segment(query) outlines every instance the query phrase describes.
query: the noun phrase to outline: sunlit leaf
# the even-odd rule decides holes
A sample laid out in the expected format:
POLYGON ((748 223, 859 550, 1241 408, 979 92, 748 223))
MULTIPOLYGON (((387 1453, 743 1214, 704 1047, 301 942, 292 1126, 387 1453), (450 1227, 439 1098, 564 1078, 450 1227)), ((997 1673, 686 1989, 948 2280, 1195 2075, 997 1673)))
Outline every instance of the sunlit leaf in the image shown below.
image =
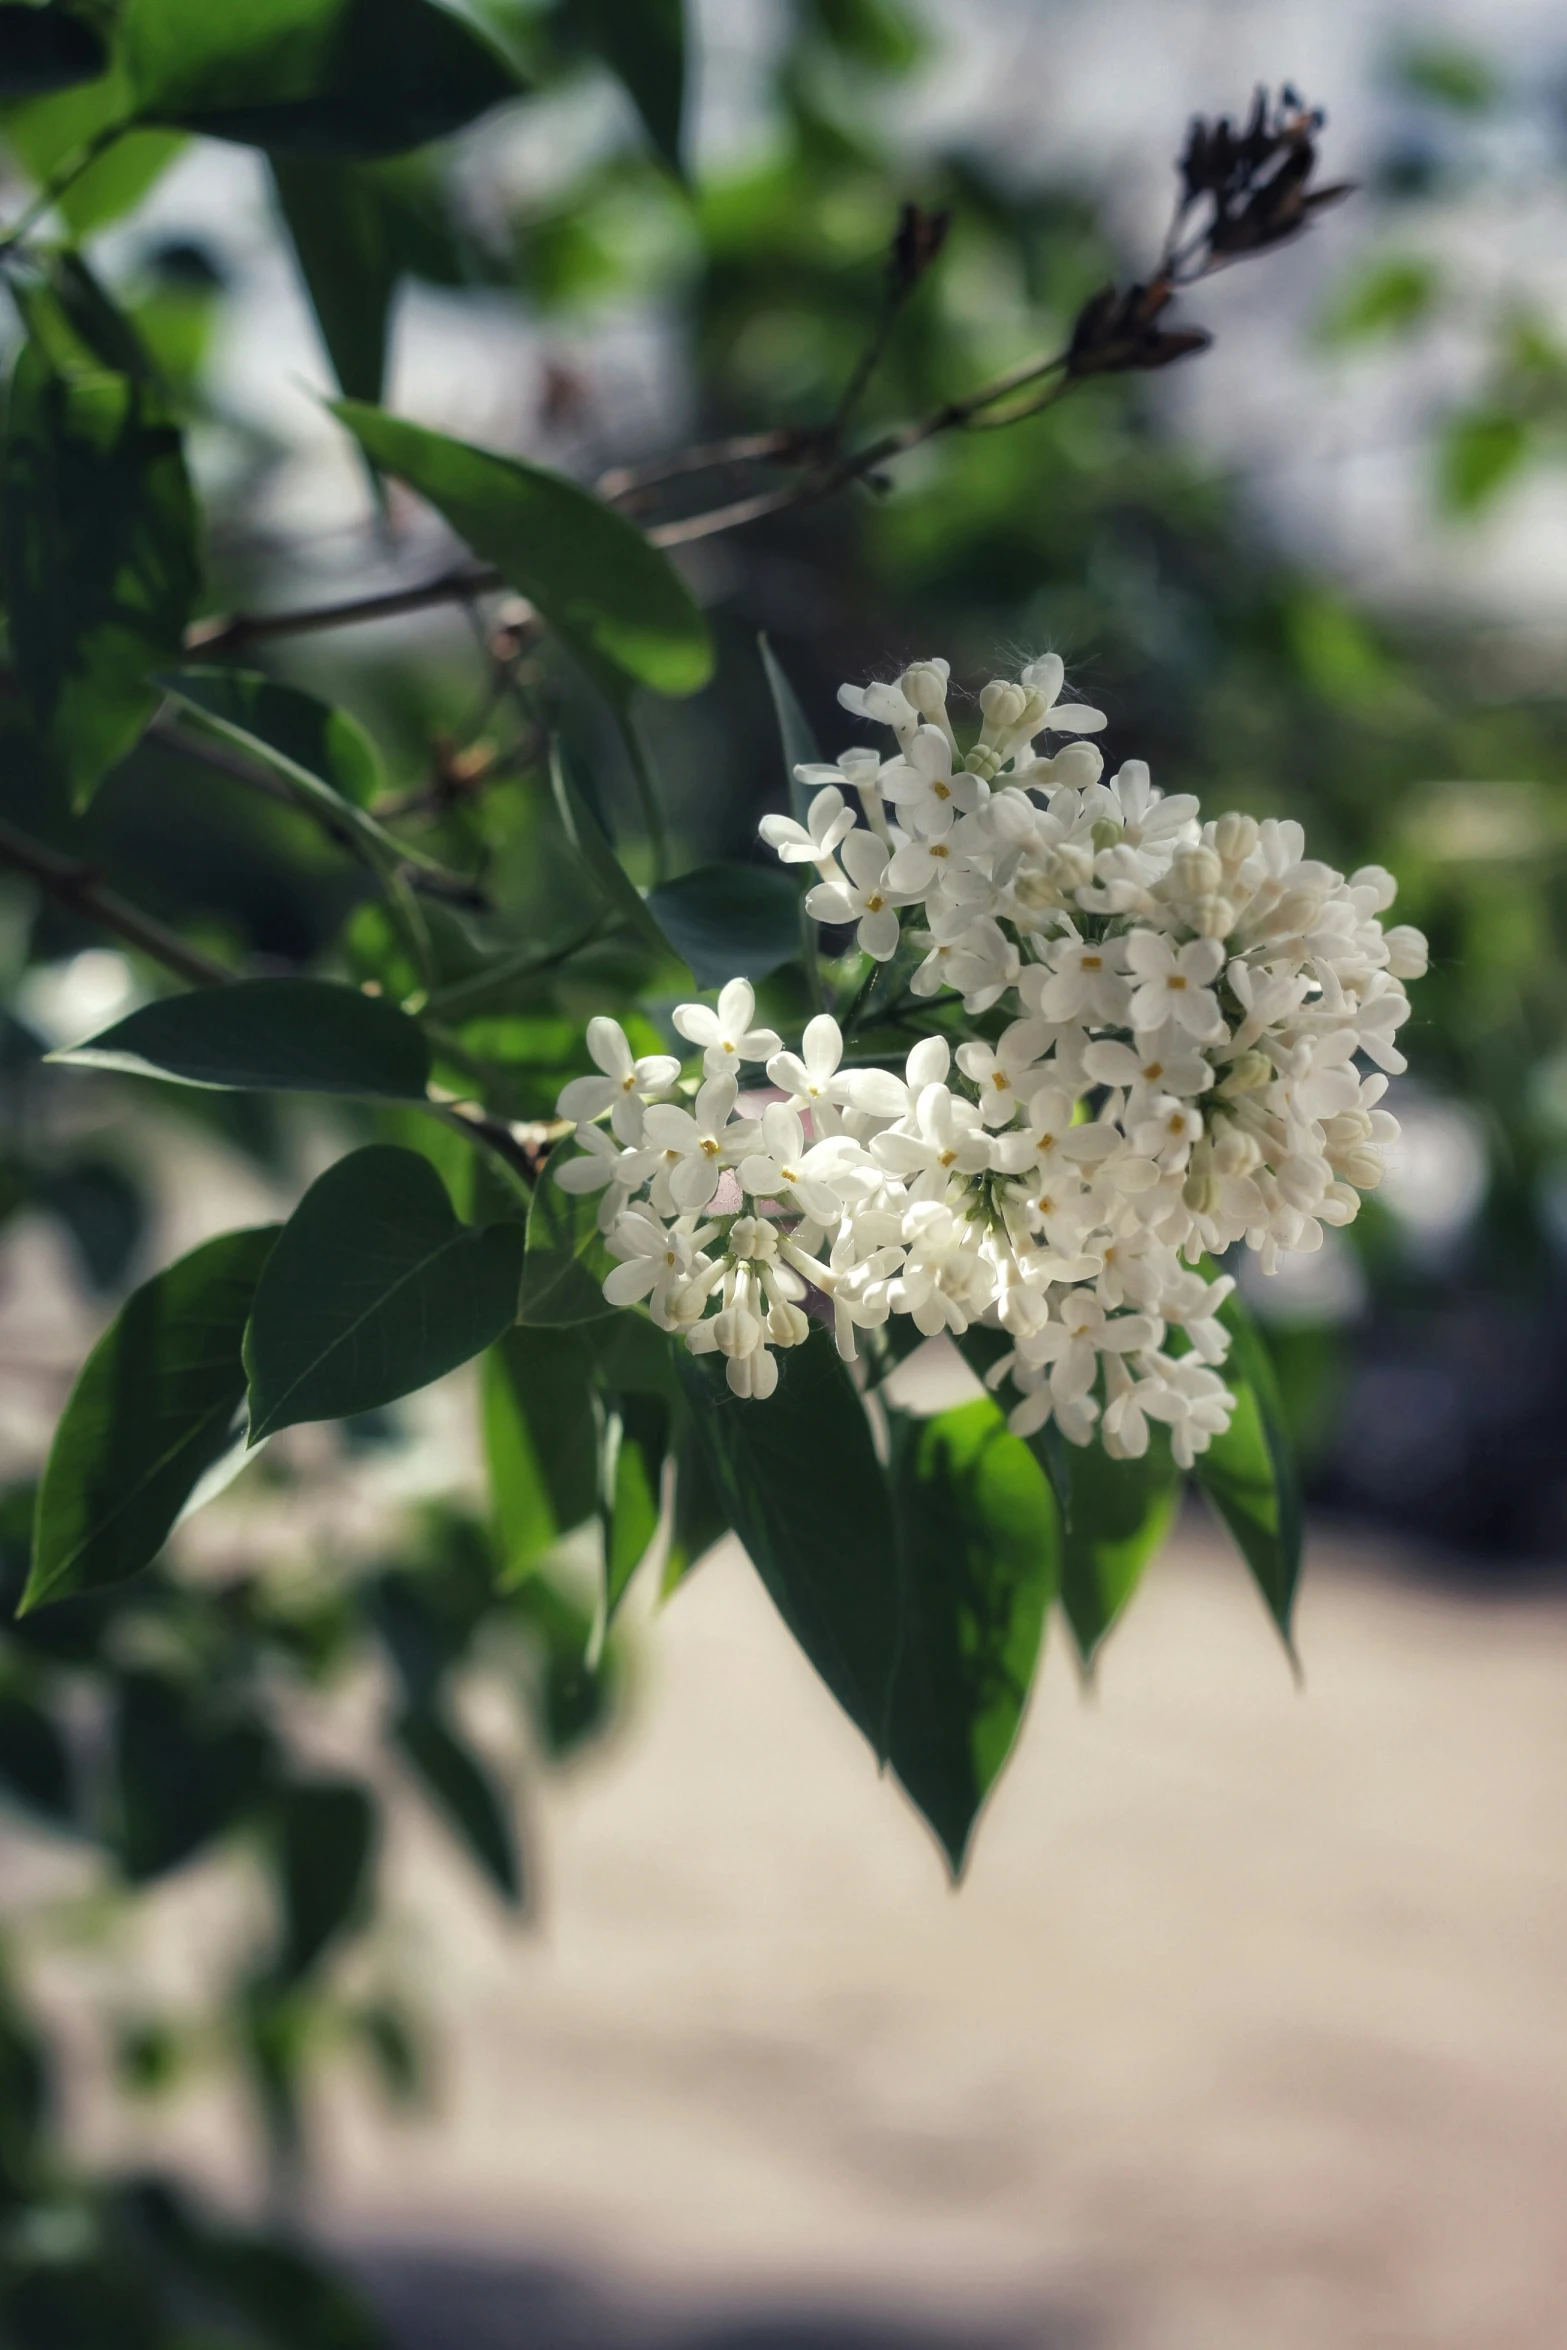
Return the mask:
POLYGON ((1061 1600, 1084 1665, 1090 1665, 1101 1643, 1117 1620, 1172 1527, 1183 1487, 1162 1431, 1155 1430, 1142 1460, 1112 1460, 1097 1441, 1071 1450, 1072 1489, 1069 1520, 1062 1545, 1061 1600))
POLYGON ((601 1283, 613 1262, 597 1224, 598 1195, 569 1192, 556 1180, 556 1168, 580 1155, 569 1136, 558 1147, 538 1176, 529 1212, 518 1321, 525 1326, 563 1327, 599 1321, 618 1312, 603 1297, 601 1283))
POLYGON ((389 1145, 370 1145, 339 1161, 311 1186, 280 1235, 259 1283, 245 1342, 253 1442, 295 1422, 350 1416, 382 1406, 439 1378, 491 1344, 515 1319, 523 1249, 523 1227, 510 1221, 480 1229, 460 1223, 439 1177, 424 1157, 389 1145))
POLYGON ((662 1397, 637 1394, 610 1398, 605 1406, 600 1478, 600 1503, 604 1550, 604 1621, 611 1622, 638 1568, 658 1533, 661 1511, 663 1462, 668 1448, 671 1413, 662 1397))
POLYGON ((60 1419, 38 1496, 32 1565, 22 1604, 24 1612, 48 1598, 104 1588, 136 1574, 156 1557, 198 1483, 232 1446, 246 1389, 241 1342, 258 1279, 276 1238, 276 1227, 226 1234, 191 1253, 136 1291, 90 1355, 60 1419))
POLYGON ((1526 419, 1503 410, 1472 410, 1453 417, 1446 425, 1439 449, 1439 487, 1448 509, 1460 514, 1474 513, 1491 500, 1520 470, 1530 451, 1532 436, 1526 419))
POLYGON ((158 681, 184 703, 235 729, 300 770, 328 784, 346 800, 361 809, 370 807, 385 789, 384 769, 374 741, 356 718, 296 686, 260 674, 202 663, 166 675, 158 681))
POLYGON ((714 662, 706 624, 687 588, 665 556, 622 516, 566 478, 525 462, 485 451, 351 400, 337 403, 334 410, 373 460, 434 505, 468 546, 533 603, 546 621, 588 665, 673 696, 690 694, 707 682, 714 662))

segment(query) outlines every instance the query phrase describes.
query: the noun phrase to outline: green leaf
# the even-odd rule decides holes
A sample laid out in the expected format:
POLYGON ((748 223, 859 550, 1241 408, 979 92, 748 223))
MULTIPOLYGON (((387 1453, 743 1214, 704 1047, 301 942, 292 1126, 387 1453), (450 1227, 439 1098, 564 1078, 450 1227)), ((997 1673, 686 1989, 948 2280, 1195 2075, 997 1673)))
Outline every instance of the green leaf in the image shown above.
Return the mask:
POLYGON ((817 740, 791 683, 773 651, 766 634, 761 633, 757 642, 777 721, 783 761, 785 788, 796 820, 804 823, 812 792, 796 780, 795 766, 820 763, 822 755, 817 740))
POLYGON ((570 1136, 555 1149, 536 1181, 527 1220, 526 1247, 517 1320, 526 1327, 561 1328, 604 1320, 618 1313, 603 1297, 601 1283, 613 1263, 597 1224, 598 1196, 567 1192, 555 1179, 556 1166, 578 1155, 570 1136))
POLYGON ((336 793, 358 809, 369 808, 386 789, 383 765, 374 741, 358 720, 301 689, 260 674, 194 663, 157 681, 186 705, 236 730, 264 752, 274 753, 291 768, 330 785, 336 793))
POLYGON ((506 1584, 520 1580, 561 1536, 591 1518, 597 1505, 598 1436, 587 1348, 571 1330, 517 1327, 505 1333, 484 1359, 482 1423, 497 1546, 506 1584))
POLYGON ((1291 1617, 1302 1561, 1302 1513, 1296 1465, 1267 1343, 1237 1294, 1229 1294, 1217 1315, 1231 1335, 1231 1349, 1221 1373, 1237 1401, 1228 1429, 1197 1456, 1194 1475, 1232 1535, 1285 1642, 1291 1645, 1291 1617))
MULTIPOLYGON (((4 107, 4 140, 35 184, 41 188, 109 129, 128 120, 134 107, 129 84, 117 68, 89 82, 4 107)), ((137 205, 188 142, 179 132, 127 131, 86 167, 56 199, 53 208, 72 237, 84 239, 137 205)))
POLYGON ((49 1057, 69 1065, 110 1069, 212 1089, 327 1093, 352 1098, 424 1101, 431 1059, 422 1028, 390 1002, 329 981, 282 977, 242 981, 154 1001, 82 1044, 49 1057))
POLYGON ((342 157, 391 155, 446 136, 518 93, 519 79, 500 51, 474 21, 433 0, 265 0, 244 8, 210 6, 210 0, 127 0, 120 24, 120 50, 142 119, 286 153, 342 157))
POLYGON ((683 1412, 675 1449, 675 1480, 671 1535, 661 1583, 661 1597, 668 1598, 730 1530, 728 1517, 688 1413, 683 1412))
POLYGON ((679 1355, 679 1366, 712 1480, 730 1521, 787 1626, 835 1698, 884 1759, 902 1612, 898 1547, 890 1496, 858 1394, 827 1333, 819 1328, 781 1359, 779 1388, 764 1404, 734 1397, 726 1386, 722 1358, 679 1355))
POLYGON ((1000 1407, 983 1397, 902 1429, 895 1474, 905 1573, 904 1635, 893 1693, 890 1757, 894 1770, 942 1844, 955 1880, 961 1875, 976 1817, 1010 1754, 1027 1702, 1061 1562, 1062 1527, 1047 1477, 1025 1443, 1008 1432, 1000 1407))
POLYGON ((374 1802, 363 1788, 349 1780, 325 1779, 293 1783, 279 1792, 276 1811, 277 1867, 284 1922, 279 1967, 284 1980, 293 1983, 309 1973, 334 1942, 357 1923, 367 1907, 368 1880, 376 1843, 377 1821, 374 1802))
POLYGON ((762 977, 794 958, 800 951, 800 895, 795 885, 781 869, 723 862, 699 869, 651 891, 646 902, 668 942, 690 967, 698 989, 718 987, 734 976, 762 977))
MULTIPOLYGON (((1072 1520, 1074 1448, 1067 1444, 1052 1421, 1023 1440, 1046 1473, 1055 1498, 1064 1529, 1070 1527, 1072 1520)), ((959 1351, 975 1376, 984 1384, 998 1361, 1013 1350, 1013 1341, 1006 1332, 980 1324, 972 1324, 956 1341, 959 1351)))
POLYGON ((576 26, 628 89, 655 148, 678 177, 682 171, 682 125, 686 78, 685 30, 683 0, 577 0, 572 13, 576 26))
POLYGON ((139 1573, 157 1555, 200 1480, 232 1448, 246 1389, 240 1345, 258 1279, 276 1238, 275 1226, 227 1234, 197 1249, 136 1291, 87 1359, 59 1422, 38 1496, 32 1565, 19 1612, 25 1613, 44 1599, 106 1588, 139 1573))
POLYGON ((19 1690, 0 1690, 0 1794, 54 1825, 70 1824, 75 1808, 73 1777, 69 1753, 59 1729, 49 1712, 19 1690))
POLYGON ((78 806, 89 798, 104 772, 132 747, 157 702, 148 674, 178 652, 198 588, 197 517, 178 432, 150 384, 108 372, 60 375, 29 341, 12 377, 0 493, 0 567, 18 676, 31 714, 69 778, 78 806))
POLYGON ((1448 423, 1439 448, 1439 485, 1443 501, 1453 513, 1472 514, 1490 501, 1521 468, 1529 452, 1532 434, 1525 419, 1505 411, 1477 410, 1458 415, 1448 423))
POLYGON ((369 1145, 338 1162, 311 1186, 280 1235, 259 1283, 245 1341, 253 1444, 284 1426, 366 1412, 431 1383, 490 1345, 515 1319, 523 1252, 523 1227, 510 1221, 479 1229, 460 1223, 436 1171, 420 1155, 388 1145, 369 1145))
POLYGON ((1484 112, 1498 100, 1502 86, 1494 68, 1484 55, 1458 42, 1417 41, 1396 61, 1397 76, 1407 90, 1417 96, 1471 115, 1484 112))
POLYGON ((8 100, 54 92, 98 77, 107 65, 107 52, 100 34, 82 18, 59 7, 40 7, 9 0, 0 7, 0 97, 8 100))
POLYGON ((395 1741, 441 1814, 504 1900, 513 1907, 521 1907, 523 1898, 522 1872, 510 1810, 487 1771, 468 1745, 433 1706, 404 1714, 395 1726, 395 1741))
POLYGON ((552 796, 563 830, 604 903, 607 913, 663 956, 674 952, 647 901, 642 898, 619 860, 603 828, 572 775, 563 747, 557 739, 551 746, 550 767, 552 796))
POLYGON ((1091 1665, 1097 1650, 1134 1592, 1143 1572, 1169 1532, 1179 1506, 1181 1483, 1163 1433, 1152 1431, 1148 1453, 1141 1460, 1113 1461, 1097 1441, 1073 1449, 1071 1514, 1062 1548, 1061 1600, 1085 1668, 1091 1665))
POLYGON ((158 1673, 137 1671, 121 1675, 116 1712, 113 1781, 117 1802, 116 1847, 121 1868, 131 1883, 144 1883, 175 1868, 236 1823, 259 1800, 271 1754, 270 1740, 255 1722, 219 1712, 206 1704, 202 1695, 158 1673))
POLYGON ((279 203, 322 337, 341 391, 349 397, 374 404, 381 400, 388 347, 390 317, 400 266, 388 243, 384 208, 372 180, 354 167, 319 159, 273 156, 271 166, 279 203))
POLYGON ((604 1546, 604 1624, 611 1623, 631 1581, 657 1535, 661 1516, 663 1464, 668 1447, 671 1413, 665 1398, 641 1394, 612 1398, 605 1409, 601 1467, 601 1510, 604 1546))
POLYGON ((333 408, 375 463, 403 480, 441 513, 467 545, 535 605, 544 619, 597 676, 607 671, 667 695, 689 695, 708 682, 713 666, 711 642, 701 612, 669 560, 623 517, 563 476, 462 443, 350 399, 333 408))
POLYGON ((1394 257, 1377 262, 1342 291, 1324 320, 1323 335, 1330 344, 1342 345, 1406 331, 1430 315, 1440 287, 1440 276, 1435 264, 1422 258, 1394 257))

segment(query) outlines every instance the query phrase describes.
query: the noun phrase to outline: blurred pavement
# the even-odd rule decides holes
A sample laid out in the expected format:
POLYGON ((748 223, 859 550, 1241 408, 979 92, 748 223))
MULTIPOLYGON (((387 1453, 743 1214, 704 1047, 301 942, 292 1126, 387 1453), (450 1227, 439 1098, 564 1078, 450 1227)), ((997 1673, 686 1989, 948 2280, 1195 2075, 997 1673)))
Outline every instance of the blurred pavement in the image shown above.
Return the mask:
POLYGON ((1560 2350, 1567 2304, 1567 1609, 1558 1599, 1474 1599, 1399 1578, 1389 1560, 1319 1541, 1301 1613, 1308 1688, 1298 1696, 1250 1587, 1197 1521, 1151 1577, 1085 1703, 1058 1648, 961 1894, 949 1894, 924 1833, 796 1658, 741 1557, 716 1553, 652 1634, 653 1678, 622 1748, 551 1791, 541 1821, 548 1880, 540 1932, 506 1932, 420 1831, 397 1863, 424 1876, 427 1987, 449 2039, 448 2103, 438 2128, 399 2131, 345 2101, 330 2116, 329 2215, 407 2321, 410 2350, 588 2350, 588 2345, 1029 2344, 1068 2350, 1560 2350))

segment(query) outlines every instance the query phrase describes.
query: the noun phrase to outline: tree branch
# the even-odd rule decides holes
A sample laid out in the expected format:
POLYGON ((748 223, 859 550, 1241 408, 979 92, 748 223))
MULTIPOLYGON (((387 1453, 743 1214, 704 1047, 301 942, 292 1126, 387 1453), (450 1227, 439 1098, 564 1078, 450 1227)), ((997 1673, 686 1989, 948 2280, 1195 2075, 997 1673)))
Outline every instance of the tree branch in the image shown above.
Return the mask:
POLYGON ((239 974, 205 954, 101 884, 92 867, 62 856, 0 819, 0 862, 25 875, 58 903, 116 935, 181 978, 201 986, 227 983, 239 974))

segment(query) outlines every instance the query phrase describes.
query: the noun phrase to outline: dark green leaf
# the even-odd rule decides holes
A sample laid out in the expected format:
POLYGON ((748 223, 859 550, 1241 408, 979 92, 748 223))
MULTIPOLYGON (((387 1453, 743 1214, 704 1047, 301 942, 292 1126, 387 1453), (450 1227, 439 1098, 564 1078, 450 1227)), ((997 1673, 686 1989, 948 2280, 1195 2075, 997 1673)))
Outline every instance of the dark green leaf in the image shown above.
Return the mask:
POLYGON ((655 1539, 661 1516, 663 1462, 668 1448, 671 1411, 664 1398, 642 1394, 610 1399, 605 1412, 601 1476, 601 1509, 604 1545, 605 1623, 611 1622, 637 1569, 655 1539))
POLYGON ((357 719, 298 687, 255 673, 194 663, 158 680, 187 704, 224 723, 311 776, 327 783, 344 799, 361 809, 371 806, 386 788, 383 766, 375 743, 357 719))
POLYGON ((226 1234, 193 1252, 135 1292, 88 1358, 60 1420, 39 1492, 32 1564, 21 1612, 45 1599, 104 1588, 136 1574, 156 1556, 200 1480, 234 1445, 246 1387, 240 1344, 259 1275, 276 1238, 276 1227, 226 1234))
POLYGON ((73 1065, 111 1069, 215 1089, 320 1092, 354 1098, 424 1100, 431 1056, 421 1027, 389 1002, 340 984, 304 978, 243 980, 154 1001, 82 1044, 50 1057, 73 1065))
POLYGON ((555 1179, 554 1168, 578 1155, 570 1137, 558 1146, 538 1176, 528 1217, 518 1321, 525 1326, 558 1328, 605 1320, 618 1312, 603 1298, 601 1282, 613 1262, 597 1224, 598 1195, 567 1192, 555 1179))
POLYGON ((1302 1517, 1296 1465, 1266 1341, 1237 1295, 1232 1292, 1220 1307, 1218 1317, 1231 1334, 1231 1350, 1221 1373, 1237 1401, 1228 1430, 1196 1458, 1195 1477, 1231 1532, 1288 1647, 1291 1636, 1291 1615, 1301 1567, 1302 1517))
POLYGON ((670 1542, 661 1583, 661 1596, 668 1598, 729 1530, 729 1520, 688 1413, 683 1411, 675 1448, 675 1484, 670 1542))
POLYGON ((506 59, 472 20, 432 0, 268 0, 262 6, 213 8, 208 0, 128 0, 121 22, 121 48, 141 118, 286 153, 347 157, 395 154, 447 135, 518 93, 519 83, 506 59))
POLYGON ((1330 344, 1347 344, 1405 331, 1430 316, 1441 284, 1437 267, 1427 259, 1406 256, 1383 259, 1354 280, 1337 298, 1324 322, 1323 335, 1330 344))
POLYGON ((721 1357, 678 1357, 700 1440, 723 1508, 790 1631, 847 1714, 885 1757, 901 1615, 898 1548, 891 1501, 859 1397, 826 1332, 818 1327, 805 1344, 783 1355, 777 1392, 764 1403, 734 1397, 726 1385, 721 1357))
POLYGON ((195 508, 178 433, 151 386, 116 373, 58 375, 32 341, 24 347, 12 380, 3 470, 0 563, 18 675, 33 717, 65 771, 78 804, 88 799, 104 772, 134 744, 157 701, 147 677, 179 651, 198 585, 195 508))
POLYGON ((520 1907, 523 1897, 522 1877, 511 1812, 487 1770, 445 1718, 433 1706, 403 1715, 396 1724, 395 1741, 449 1826, 465 1844, 477 1864, 508 1904, 520 1907))
POLYGON ((1181 1482, 1162 1431, 1154 1430, 1148 1452, 1141 1460, 1117 1461, 1107 1456, 1098 1440, 1072 1450, 1072 1510, 1062 1550, 1061 1600, 1085 1667, 1091 1664, 1098 1647, 1114 1624, 1171 1527, 1179 1505, 1181 1482))
POLYGON ((49 1712, 18 1690, 0 1690, 0 1793, 56 1824, 69 1823, 75 1810, 70 1756, 60 1732, 49 1712))
POLYGON ((484 1368, 483 1425, 497 1544, 505 1581, 519 1580, 562 1535, 592 1517, 597 1503, 597 1430, 587 1349, 572 1330, 521 1326, 506 1332, 486 1356, 484 1368))
POLYGON ((98 32, 82 18, 56 6, 40 7, 9 0, 0 7, 0 98, 12 99, 52 92, 96 78, 105 68, 108 53, 98 32))
POLYGON ((331 1945, 356 1923, 367 1907, 368 1879, 376 1841, 376 1808, 365 1790, 349 1780, 322 1780, 293 1783, 279 1793, 276 1808, 277 1863, 284 1929, 278 1969, 284 1980, 293 1983, 310 1971, 331 1945))
POLYGON ((784 769, 784 784, 795 819, 803 823, 813 792, 798 782, 795 775, 796 766, 820 763, 821 753, 813 731, 789 679, 775 655, 765 633, 758 636, 758 645, 777 721, 784 769))
POLYGON ((936 1833, 955 1877, 961 1874, 975 1819, 1011 1751, 1031 1688, 1049 1604, 1057 1586, 1061 1549, 1060 1518, 1048 1480, 1026 1444, 1009 1433, 998 1405, 985 1397, 904 1427, 896 1459, 895 1484, 906 1578, 904 1636, 894 1685, 890 1758, 898 1777, 936 1833))
POLYGON ((178 1866, 237 1821, 259 1798, 270 1755, 269 1740, 256 1723, 209 1713, 199 1696, 161 1675, 137 1671, 122 1677, 115 1727, 115 1782, 119 1811, 117 1845, 122 1870, 132 1883, 143 1883, 178 1866))
POLYGON ((479 1229, 460 1223, 436 1171, 420 1155, 388 1145, 370 1145, 337 1162, 310 1188, 281 1234, 259 1282, 245 1344, 251 1411, 251 1443, 296 1422, 344 1417, 373 1409, 432 1382, 486 1348, 515 1320, 522 1265, 523 1227, 510 1221, 479 1229))
POLYGON ((700 611, 668 559, 623 517, 570 481, 543 469, 461 443, 358 402, 343 401, 334 410, 377 464, 406 482, 440 512, 477 555, 497 568, 598 676, 608 671, 668 695, 691 694, 707 682, 714 665, 710 639, 700 611))
POLYGON ((557 740, 551 751, 551 785, 555 807, 569 842, 583 864, 608 913, 664 955, 673 951, 649 906, 636 889, 614 851, 613 846, 570 771, 563 748, 557 740))
POLYGON ((401 267, 389 244, 385 211, 372 179, 353 166, 310 158, 273 157, 272 171, 281 209, 326 349, 342 393, 374 405, 382 396, 392 304, 401 267))
POLYGON ((686 74, 684 0, 576 0, 573 15, 582 33, 626 86, 656 149, 678 176, 682 169, 682 125, 686 74))
POLYGON ((698 988, 718 988, 733 976, 762 977, 794 958, 800 952, 800 895, 784 870, 727 862, 702 868, 651 891, 646 902, 667 940, 690 967, 698 988))

